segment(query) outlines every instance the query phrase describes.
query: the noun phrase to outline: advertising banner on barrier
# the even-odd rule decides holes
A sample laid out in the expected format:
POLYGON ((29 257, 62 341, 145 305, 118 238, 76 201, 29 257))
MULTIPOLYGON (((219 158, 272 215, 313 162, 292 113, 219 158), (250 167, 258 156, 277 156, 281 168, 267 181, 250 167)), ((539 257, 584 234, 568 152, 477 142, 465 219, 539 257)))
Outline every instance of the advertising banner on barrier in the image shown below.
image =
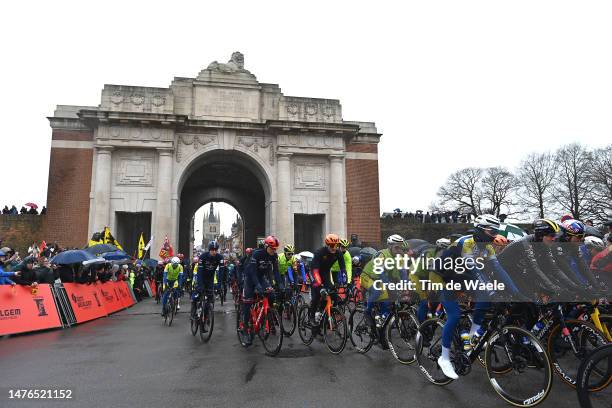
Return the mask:
POLYGON ((107 315, 107 312, 102 295, 97 284, 91 284, 63 283, 78 324, 79 323, 99 318, 107 315))
POLYGON ((151 297, 155 297, 157 292, 157 286, 155 282, 156 281, 150 280, 150 285, 152 293, 151 297))
POLYGON ((33 290, 27 286, 16 286, 4 285, 0 286, 0 336, 5 335, 61 327, 59 315, 53 297, 50 285, 46 284, 40 284, 37 289, 33 290))
POLYGON ((97 285, 100 289, 105 307, 108 314, 114 313, 126 307, 123 302, 118 289, 120 284, 126 284, 122 281, 118 282, 113 282, 109 281, 104 283, 97 283, 97 285))
POLYGON ((118 294, 122 303, 125 308, 132 306, 135 302, 131 292, 131 290, 128 286, 127 282, 123 281, 119 282, 116 282, 118 294))

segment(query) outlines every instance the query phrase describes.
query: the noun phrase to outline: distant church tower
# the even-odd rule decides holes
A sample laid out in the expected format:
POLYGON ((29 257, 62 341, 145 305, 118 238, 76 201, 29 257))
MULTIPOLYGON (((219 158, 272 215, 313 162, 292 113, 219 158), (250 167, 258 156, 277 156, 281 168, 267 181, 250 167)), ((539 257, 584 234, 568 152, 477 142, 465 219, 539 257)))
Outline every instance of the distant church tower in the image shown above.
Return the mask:
POLYGON ((206 250, 209 242, 217 239, 220 234, 220 216, 218 212, 216 214, 214 211, 214 204, 211 202, 208 216, 205 215, 203 221, 203 234, 202 249, 206 250))

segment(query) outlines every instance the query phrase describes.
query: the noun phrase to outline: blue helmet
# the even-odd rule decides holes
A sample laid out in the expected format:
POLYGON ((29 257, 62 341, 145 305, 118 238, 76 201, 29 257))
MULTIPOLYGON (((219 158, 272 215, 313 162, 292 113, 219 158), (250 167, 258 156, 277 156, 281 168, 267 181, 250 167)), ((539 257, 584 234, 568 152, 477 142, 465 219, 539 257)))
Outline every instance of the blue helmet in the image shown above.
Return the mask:
POLYGON ((4 253, 1 249, 0 251, 0 256, 6 256, 5 251, 4 253))
POLYGON ((568 219, 561 224, 565 234, 569 236, 585 236, 585 225, 580 221, 572 219, 568 219))
POLYGON ((211 241, 208 245, 208 249, 209 251, 215 249, 213 250, 218 250, 219 248, 219 244, 215 241, 211 241))

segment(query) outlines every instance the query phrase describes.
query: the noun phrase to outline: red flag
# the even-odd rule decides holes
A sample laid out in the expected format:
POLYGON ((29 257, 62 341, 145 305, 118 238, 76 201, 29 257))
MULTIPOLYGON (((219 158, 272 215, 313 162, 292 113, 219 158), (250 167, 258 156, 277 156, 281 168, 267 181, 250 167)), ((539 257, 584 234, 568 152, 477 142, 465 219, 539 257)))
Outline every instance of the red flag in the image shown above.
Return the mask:
POLYGON ((42 253, 47 247, 46 241, 42 241, 39 247, 39 253, 42 253))
POLYGON ((168 237, 166 236, 163 243, 159 253, 160 258, 166 260, 174 256, 174 251, 172 246, 169 241, 168 237))

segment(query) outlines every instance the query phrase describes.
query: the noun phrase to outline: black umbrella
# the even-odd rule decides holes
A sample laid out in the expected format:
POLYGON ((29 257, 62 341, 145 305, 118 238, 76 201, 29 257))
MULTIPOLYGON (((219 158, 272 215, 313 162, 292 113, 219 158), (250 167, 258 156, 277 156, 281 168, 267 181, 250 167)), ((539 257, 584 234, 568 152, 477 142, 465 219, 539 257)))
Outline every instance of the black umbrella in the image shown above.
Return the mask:
POLYGON ((358 256, 359 256, 361 249, 360 247, 349 247, 348 250, 351 256, 351 257, 358 256))
POLYGON ((118 249, 115 245, 109 244, 98 244, 87 248, 84 250, 91 254, 97 256, 99 256, 104 253, 117 251, 118 249))
POLYGON ((145 266, 149 267, 150 268, 156 268, 158 264, 158 260, 154 259, 145 259, 143 262, 145 266))
POLYGON ((91 260, 96 259, 96 257, 89 253, 83 250, 69 250, 62 252, 50 259, 50 263, 58 265, 66 265, 80 263, 91 260))
POLYGON ((378 252, 377 250, 371 247, 364 247, 366 248, 362 248, 359 254, 362 264, 365 264, 371 260, 378 252))

